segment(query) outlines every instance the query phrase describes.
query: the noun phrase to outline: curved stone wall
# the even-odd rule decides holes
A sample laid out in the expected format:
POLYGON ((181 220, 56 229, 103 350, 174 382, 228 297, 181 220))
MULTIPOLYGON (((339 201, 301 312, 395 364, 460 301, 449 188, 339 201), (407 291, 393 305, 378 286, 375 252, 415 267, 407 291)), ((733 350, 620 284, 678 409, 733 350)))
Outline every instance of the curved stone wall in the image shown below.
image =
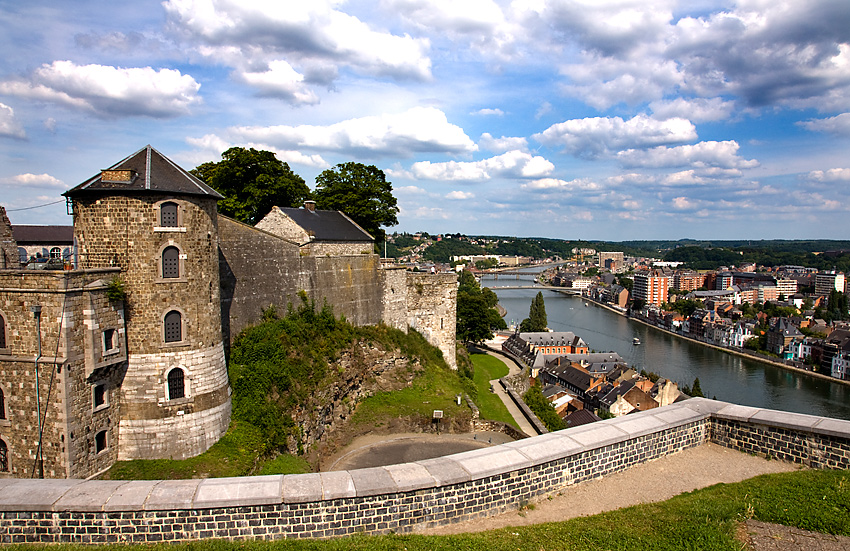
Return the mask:
POLYGON ((477 518, 509 510, 571 484, 617 472, 635 465, 710 441, 739 450, 767 455, 820 468, 850 468, 850 422, 741 406, 704 399, 692 399, 682 403, 497 446, 419 462, 350 471, 225 479, 154 481, 0 480, 0 536, 3 542, 74 542, 81 543, 187 541, 213 537, 233 540, 293 538, 321 538, 361 533, 411 532, 424 527, 477 518))

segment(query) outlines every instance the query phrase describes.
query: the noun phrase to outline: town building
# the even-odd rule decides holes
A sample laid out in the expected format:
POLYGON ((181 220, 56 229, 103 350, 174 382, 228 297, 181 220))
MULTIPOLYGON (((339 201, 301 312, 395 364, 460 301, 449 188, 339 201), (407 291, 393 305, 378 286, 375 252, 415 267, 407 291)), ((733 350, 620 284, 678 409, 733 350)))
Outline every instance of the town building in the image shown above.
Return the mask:
POLYGON ((841 272, 831 271, 826 271, 824 272, 817 272, 815 279, 815 295, 822 296, 828 296, 832 291, 845 292, 845 274, 841 272))
POLYGON ((658 270, 638 272, 634 273, 632 294, 633 300, 643 301, 645 305, 659 306, 667 300, 672 278, 658 270))

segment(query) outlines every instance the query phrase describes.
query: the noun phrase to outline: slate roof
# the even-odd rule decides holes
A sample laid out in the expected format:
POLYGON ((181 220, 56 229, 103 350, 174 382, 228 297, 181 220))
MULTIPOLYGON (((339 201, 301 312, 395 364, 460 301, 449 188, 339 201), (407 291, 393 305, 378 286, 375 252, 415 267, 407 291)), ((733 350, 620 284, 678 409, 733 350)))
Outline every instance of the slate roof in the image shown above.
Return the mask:
POLYGON ((602 420, 590 410, 581 409, 572 412, 563 419, 568 428, 579 426, 602 420))
POLYGON ((572 332, 524 332, 519 334, 519 338, 526 343, 530 343, 536 346, 568 346, 583 347, 587 346, 581 338, 577 336, 572 332))
POLYGON ((373 237, 342 212, 326 210, 311 210, 304 208, 291 208, 277 207, 305 230, 313 235, 315 241, 374 241, 373 237))
POLYGON ((30 244, 51 244, 55 245, 62 244, 73 244, 74 230, 73 226, 56 226, 34 225, 12 225, 13 236, 20 247, 30 244))
POLYGON ((127 181, 109 180, 103 178, 103 171, 62 194, 67 197, 76 197, 96 194, 121 192, 187 195, 199 195, 213 198, 217 200, 223 198, 220 194, 197 178, 193 176, 152 147, 148 145, 108 168, 104 171, 131 171, 132 177, 127 181))

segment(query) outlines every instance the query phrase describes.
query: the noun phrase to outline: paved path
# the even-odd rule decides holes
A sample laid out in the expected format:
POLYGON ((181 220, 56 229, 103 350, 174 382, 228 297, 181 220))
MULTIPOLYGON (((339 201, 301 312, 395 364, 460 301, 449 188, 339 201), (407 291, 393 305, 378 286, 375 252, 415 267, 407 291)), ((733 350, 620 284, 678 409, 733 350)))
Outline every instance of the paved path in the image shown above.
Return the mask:
MULTIPOLYGON (((502 386, 498 378, 490 381, 490 384, 496 394, 502 401, 513 418, 517 426, 521 431, 530 436, 535 436, 538 434, 534 427, 526 418, 502 386)), ((515 363, 498 354, 491 351, 487 351, 488 354, 502 361, 509 369, 509 375, 518 374, 520 371, 515 363)))

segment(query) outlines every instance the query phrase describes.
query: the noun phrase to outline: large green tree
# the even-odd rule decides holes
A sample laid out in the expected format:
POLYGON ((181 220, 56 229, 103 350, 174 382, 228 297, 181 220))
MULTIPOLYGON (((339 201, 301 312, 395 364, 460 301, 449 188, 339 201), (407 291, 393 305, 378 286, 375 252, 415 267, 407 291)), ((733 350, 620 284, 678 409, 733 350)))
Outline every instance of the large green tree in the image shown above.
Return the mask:
POLYGON ((506 329, 506 324, 495 308, 498 299, 495 293, 487 288, 482 289, 471 272, 465 270, 460 274, 457 301, 457 319, 456 324, 457 338, 464 342, 479 342, 491 338, 495 329, 506 329))
POLYGON ((548 323, 544 300, 542 292, 537 293, 530 306, 529 317, 523 320, 520 325, 521 332, 542 332, 547 330, 548 323))
POLYGON ((351 162, 339 164, 319 174, 316 179, 315 200, 319 209, 342 211, 375 238, 376 242, 384 242, 385 233, 381 226, 392 226, 398 224, 397 215, 399 211, 396 198, 392 195, 392 185, 386 178, 384 172, 374 166, 351 162))
POLYGON ((249 148, 233 147, 224 152, 220 162, 209 162, 201 164, 190 172, 224 196, 218 203, 218 211, 222 214, 249 224, 257 224, 274 206, 285 207, 297 207, 312 194, 303 179, 291 170, 287 163, 280 161, 273 152, 249 148))

